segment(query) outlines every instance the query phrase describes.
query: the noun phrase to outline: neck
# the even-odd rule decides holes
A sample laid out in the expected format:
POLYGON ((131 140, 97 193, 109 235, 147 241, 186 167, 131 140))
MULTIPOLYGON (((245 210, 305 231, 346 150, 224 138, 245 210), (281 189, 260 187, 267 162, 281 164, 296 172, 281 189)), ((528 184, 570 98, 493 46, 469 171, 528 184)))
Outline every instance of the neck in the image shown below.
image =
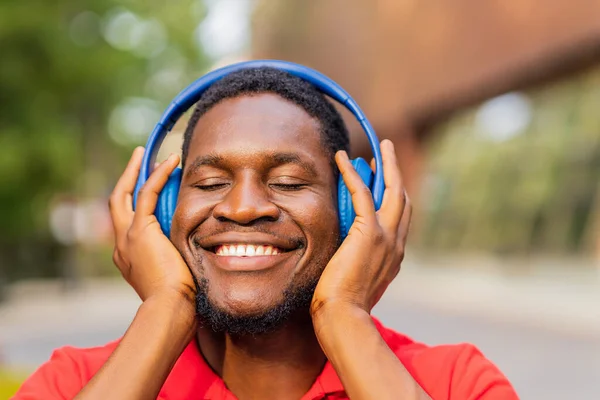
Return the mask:
POLYGON ((240 399, 265 399, 300 398, 308 391, 324 367, 326 358, 316 338, 309 315, 302 315, 291 319, 286 325, 271 333, 260 335, 233 336, 226 334, 217 334, 207 329, 200 329, 197 336, 201 351, 209 365, 222 378, 229 389, 240 399))

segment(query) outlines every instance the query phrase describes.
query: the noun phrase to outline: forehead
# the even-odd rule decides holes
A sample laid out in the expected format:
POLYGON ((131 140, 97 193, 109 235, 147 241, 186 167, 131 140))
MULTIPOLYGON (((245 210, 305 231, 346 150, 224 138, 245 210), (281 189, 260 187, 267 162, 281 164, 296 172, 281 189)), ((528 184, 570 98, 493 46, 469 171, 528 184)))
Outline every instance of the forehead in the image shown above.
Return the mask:
POLYGON ((193 157, 208 153, 217 153, 223 156, 233 152, 239 157, 243 155, 254 155, 285 151, 305 154, 316 161, 323 158, 328 159, 327 153, 323 145, 320 129, 320 123, 299 106, 277 95, 266 93, 249 96, 242 96, 223 100, 215 105, 200 118, 195 128, 189 149, 189 155, 193 157))

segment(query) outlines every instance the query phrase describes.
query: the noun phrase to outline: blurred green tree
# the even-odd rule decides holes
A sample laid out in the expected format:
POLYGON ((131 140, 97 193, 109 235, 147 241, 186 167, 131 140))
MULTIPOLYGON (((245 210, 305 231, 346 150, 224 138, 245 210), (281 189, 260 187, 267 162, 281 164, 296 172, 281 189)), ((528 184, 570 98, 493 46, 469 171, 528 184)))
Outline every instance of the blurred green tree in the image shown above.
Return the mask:
POLYGON ((490 102, 461 112, 436 128, 439 140, 430 144, 429 183, 424 189, 422 212, 418 219, 423 224, 419 236, 413 236, 413 242, 424 251, 479 253, 524 256, 544 254, 548 255, 589 257, 598 251, 598 227, 600 211, 600 115, 600 67, 596 65, 591 68, 525 92, 501 97, 504 107, 518 105, 516 111, 499 113, 486 124, 484 112, 490 102), (521 126, 510 126, 527 114, 526 122, 521 126), (527 113, 521 113, 523 99, 527 99, 527 113), (507 126, 515 131, 509 134, 499 129, 507 126))
POLYGON ((204 71, 207 61, 194 37, 197 27, 204 17, 203 1, 185 0, 174 3, 154 1, 59 0, 53 1, 30 0, 26 1, 4 0, 0 5, 0 281, 32 276, 54 276, 60 272, 60 247, 50 234, 48 213, 55 194, 76 198, 90 198, 108 193, 134 145, 143 143, 142 132, 157 121, 152 119, 183 86, 204 71))

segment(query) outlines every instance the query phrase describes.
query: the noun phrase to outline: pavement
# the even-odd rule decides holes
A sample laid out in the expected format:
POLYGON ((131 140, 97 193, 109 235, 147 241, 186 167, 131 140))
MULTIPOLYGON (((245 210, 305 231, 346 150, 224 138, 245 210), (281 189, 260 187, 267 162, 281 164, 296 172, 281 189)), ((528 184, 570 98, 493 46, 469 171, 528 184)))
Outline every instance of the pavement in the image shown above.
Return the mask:
MULTIPOLYGON (((597 399, 600 392, 600 275, 593 262, 554 259, 513 261, 476 258, 419 257, 407 259, 398 278, 394 281, 373 313, 387 325, 427 344, 469 342, 474 344, 507 375, 523 399, 597 399)), ((86 347, 103 344, 123 334, 140 303, 134 292, 119 279, 96 279, 83 283, 78 289, 65 292, 59 281, 24 282, 10 287, 7 302, 0 304, 0 347, 5 365, 29 371, 47 360, 53 349, 65 345, 86 347)))

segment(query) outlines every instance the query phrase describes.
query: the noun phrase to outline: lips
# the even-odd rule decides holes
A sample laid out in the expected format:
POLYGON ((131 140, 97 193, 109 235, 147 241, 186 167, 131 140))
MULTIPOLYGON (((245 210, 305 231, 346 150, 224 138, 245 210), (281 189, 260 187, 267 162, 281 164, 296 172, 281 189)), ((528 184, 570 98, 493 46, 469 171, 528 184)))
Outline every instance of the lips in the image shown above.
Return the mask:
POLYGON ((298 238, 288 238, 278 235, 269 234, 261 232, 228 232, 218 234, 198 236, 193 237, 193 242, 195 246, 219 255, 242 256, 271 255, 284 253, 304 247, 302 239, 298 238))
POLYGON ((300 257, 304 253, 296 251, 305 247, 302 238, 293 239, 279 235, 260 232, 227 232, 211 235, 194 237, 193 242, 196 247, 204 250, 207 258, 207 265, 212 265, 221 270, 235 272, 268 270, 280 266, 287 265, 300 257))

